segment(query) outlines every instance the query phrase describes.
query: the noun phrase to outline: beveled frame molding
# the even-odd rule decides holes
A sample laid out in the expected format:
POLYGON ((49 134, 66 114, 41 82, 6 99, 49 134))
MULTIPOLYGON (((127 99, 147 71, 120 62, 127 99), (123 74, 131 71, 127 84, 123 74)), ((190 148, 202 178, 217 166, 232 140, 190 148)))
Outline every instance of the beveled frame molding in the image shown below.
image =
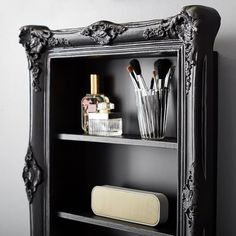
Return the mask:
MULTIPOLYGON (((34 189, 34 195, 40 195, 33 202, 31 197, 31 216, 38 225, 31 225, 32 236, 50 236, 50 214, 48 193, 50 177, 48 162, 49 155, 46 148, 49 144, 49 134, 46 128, 50 119, 47 116, 48 107, 47 99, 49 74, 48 62, 51 58, 66 55, 77 56, 94 54, 101 55, 115 54, 120 53, 124 50, 135 50, 140 45, 146 46, 148 54, 152 44, 157 44, 156 50, 168 49, 178 51, 179 69, 180 78, 178 91, 179 95, 178 122, 179 175, 178 198, 178 211, 177 236, 184 236, 214 235, 209 225, 209 220, 205 217, 204 201, 212 198, 214 191, 211 186, 212 179, 213 171, 211 166, 216 154, 212 151, 215 144, 214 131, 210 130, 215 125, 210 123, 215 114, 215 107, 210 107, 215 95, 211 87, 215 87, 213 79, 213 44, 220 25, 220 16, 216 10, 202 6, 186 6, 180 13, 175 16, 166 19, 118 24, 106 21, 99 21, 87 27, 62 30, 51 30, 45 26, 25 26, 20 29, 20 42, 25 48, 29 63, 30 79, 32 86, 31 98, 33 106, 31 112, 31 141, 34 149, 37 153, 35 160, 44 174, 41 190, 34 189), (46 199, 46 203, 39 210, 38 205, 46 199), (206 174, 209 170, 210 174, 206 174)), ((213 208, 215 203, 209 203, 213 208)))

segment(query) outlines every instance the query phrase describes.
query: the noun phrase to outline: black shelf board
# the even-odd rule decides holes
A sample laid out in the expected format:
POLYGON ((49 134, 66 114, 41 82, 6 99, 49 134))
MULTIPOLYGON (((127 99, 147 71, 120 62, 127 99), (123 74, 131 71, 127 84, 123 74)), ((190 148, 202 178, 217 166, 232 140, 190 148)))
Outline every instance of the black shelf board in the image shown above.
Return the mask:
POLYGON ((104 143, 115 144, 130 145, 143 146, 154 147, 172 149, 177 149, 178 147, 176 139, 172 138, 166 138, 162 140, 159 141, 155 140, 150 140, 142 139, 138 136, 125 135, 117 137, 98 136, 81 134, 73 134, 61 133, 59 134, 58 134, 57 138, 61 140, 75 141, 86 142, 91 142, 104 143))
POLYGON ((123 221, 115 220, 103 217, 97 216, 91 213, 83 214, 74 214, 60 211, 57 213, 58 217, 69 220, 95 225, 109 228, 128 232, 146 236, 174 236, 175 234, 175 229, 164 228, 162 227, 159 228, 142 225, 127 222, 123 221))

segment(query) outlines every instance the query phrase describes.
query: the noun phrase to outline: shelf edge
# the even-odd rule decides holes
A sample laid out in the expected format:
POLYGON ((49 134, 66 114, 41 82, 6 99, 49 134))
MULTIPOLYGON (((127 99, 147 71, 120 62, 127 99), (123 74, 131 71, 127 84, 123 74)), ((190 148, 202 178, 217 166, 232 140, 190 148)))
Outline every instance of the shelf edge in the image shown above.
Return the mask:
POLYGON ((89 216, 77 215, 69 213, 63 212, 57 212, 58 217, 65 219, 70 220, 76 221, 84 223, 91 224, 108 228, 124 231, 134 233, 141 235, 150 236, 174 236, 174 234, 165 233, 154 231, 155 230, 151 228, 149 229, 144 228, 149 226, 136 225, 128 222, 121 222, 114 220, 96 216, 89 216))
POLYGON ((99 136, 85 135, 71 134, 61 133, 56 136, 60 140, 74 141, 85 142, 93 142, 102 143, 119 144, 126 145, 143 146, 172 149, 178 149, 178 145, 177 142, 171 141, 160 141, 146 140, 130 138, 122 137, 111 137, 99 136))

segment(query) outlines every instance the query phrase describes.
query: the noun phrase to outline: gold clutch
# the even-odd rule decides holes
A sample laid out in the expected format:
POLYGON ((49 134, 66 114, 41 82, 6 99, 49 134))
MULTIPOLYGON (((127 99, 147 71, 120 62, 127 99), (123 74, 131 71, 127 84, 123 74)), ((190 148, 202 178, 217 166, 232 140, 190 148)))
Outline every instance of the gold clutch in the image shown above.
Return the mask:
POLYGON ((166 222, 168 218, 168 199, 164 194, 151 192, 119 187, 106 185, 102 186, 95 186, 92 191, 91 202, 91 208, 95 215, 131 222, 151 226, 155 226, 162 223, 166 222))

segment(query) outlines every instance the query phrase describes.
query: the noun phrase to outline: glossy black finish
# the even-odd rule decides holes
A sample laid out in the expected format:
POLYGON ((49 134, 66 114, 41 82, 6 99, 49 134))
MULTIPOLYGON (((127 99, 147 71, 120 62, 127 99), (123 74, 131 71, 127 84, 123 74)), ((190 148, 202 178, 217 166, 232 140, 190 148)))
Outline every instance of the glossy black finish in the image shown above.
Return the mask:
POLYGON ((104 227, 118 230, 127 232, 131 232, 137 234, 137 235, 156 236, 174 236, 175 234, 175 230, 171 231, 170 229, 160 228, 162 229, 157 229, 153 227, 143 226, 144 225, 135 224, 127 222, 114 220, 105 218, 104 217, 94 216, 96 215, 89 213, 91 214, 79 215, 62 212, 59 212, 58 215, 59 217, 70 220, 96 225, 104 227))
POLYGON ((176 139, 172 138, 166 138, 163 140, 158 141, 158 142, 154 140, 144 140, 140 139, 140 136, 132 136, 124 135, 121 137, 109 137, 95 136, 89 135, 69 134, 59 134, 57 139, 66 140, 76 141, 83 142, 92 142, 103 143, 118 144, 129 145, 142 146, 155 147, 171 149, 177 149, 177 144, 176 139))
MULTIPOLYGON (((58 30, 51 30, 44 26, 23 26, 20 33, 20 42, 25 47, 29 63, 31 87, 30 133, 29 148, 23 175, 30 204, 31 236, 42 236, 65 235, 73 228, 79 233, 85 229, 94 235, 126 235, 123 231, 101 230, 90 224, 64 222, 57 214, 62 211, 70 213, 76 208, 80 214, 83 210, 86 214, 90 211, 89 205, 91 188, 96 184, 104 184, 109 183, 121 186, 125 185, 148 190, 159 190, 165 192, 170 200, 170 219, 164 226, 179 236, 215 236, 215 200, 216 132, 217 82, 213 70, 213 45, 220 23, 220 17, 216 10, 202 6, 187 6, 176 16, 161 20, 120 24, 104 21, 97 22, 85 28, 58 30), (80 100, 88 90, 88 76, 92 73, 100 73, 104 79, 104 90, 115 102, 124 115, 124 133, 128 135, 138 135, 138 125, 135 110, 135 102, 124 66, 133 57, 139 58, 144 66, 144 70, 149 71, 150 63, 160 57, 170 58, 177 66, 169 110, 168 136, 177 142, 177 150, 173 147, 173 143, 152 145, 139 140, 139 145, 134 145, 134 139, 122 139, 122 142, 108 139, 82 140, 65 139, 61 134, 80 134, 80 100), (86 147, 89 150, 84 158, 81 150, 86 147), (165 180, 161 180, 162 170, 165 175, 165 180)), ((127 235, 136 235, 132 230, 127 235)))

